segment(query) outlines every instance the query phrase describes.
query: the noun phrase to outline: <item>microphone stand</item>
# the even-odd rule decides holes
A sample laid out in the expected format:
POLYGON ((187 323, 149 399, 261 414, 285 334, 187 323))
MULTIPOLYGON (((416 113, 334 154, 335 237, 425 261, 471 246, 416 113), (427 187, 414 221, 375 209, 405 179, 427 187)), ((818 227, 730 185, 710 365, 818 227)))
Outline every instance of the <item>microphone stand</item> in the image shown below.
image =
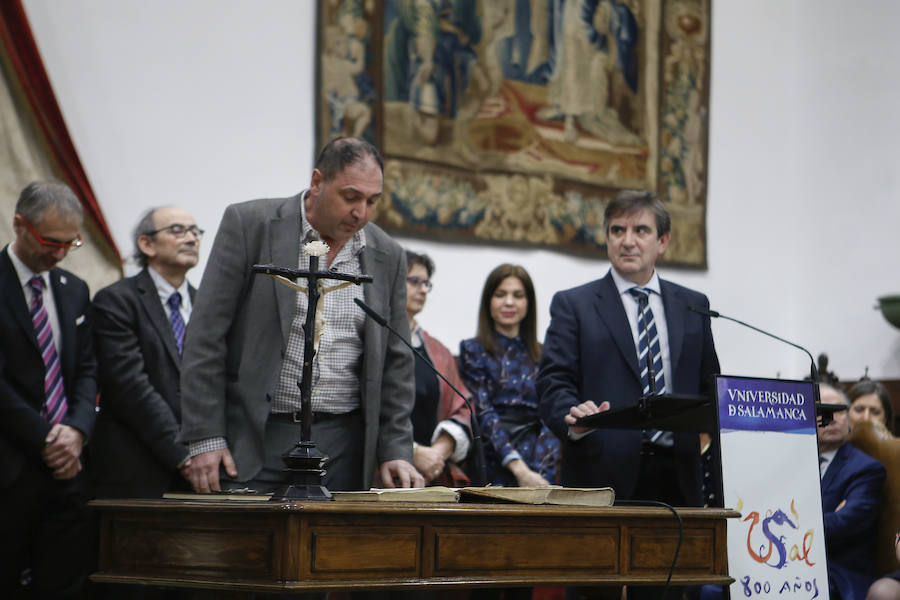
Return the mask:
POLYGON ((832 413, 847 409, 845 405, 822 404, 819 386, 819 376, 815 361, 811 353, 804 347, 748 323, 707 308, 696 306, 686 306, 691 311, 712 318, 720 318, 734 322, 803 351, 810 358, 810 375, 814 391, 814 402, 817 414, 822 416, 821 426, 827 425, 832 419, 832 413))
POLYGON ((370 317, 378 324, 384 327, 399 339, 421 360, 429 367, 431 371, 448 385, 464 402, 470 413, 470 422, 473 440, 473 457, 475 462, 476 476, 477 481, 472 482, 477 486, 483 486, 487 484, 486 468, 483 451, 482 439, 476 413, 466 396, 459 391, 449 380, 432 365, 428 358, 411 345, 405 338, 390 325, 384 317, 358 298, 354 298, 354 302, 370 317))

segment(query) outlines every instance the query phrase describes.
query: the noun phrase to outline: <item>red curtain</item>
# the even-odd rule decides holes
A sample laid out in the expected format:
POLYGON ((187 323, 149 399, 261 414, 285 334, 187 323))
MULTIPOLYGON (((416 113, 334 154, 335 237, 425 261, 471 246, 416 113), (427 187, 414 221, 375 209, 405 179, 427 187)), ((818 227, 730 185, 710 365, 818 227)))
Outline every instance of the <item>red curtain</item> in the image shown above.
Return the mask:
POLYGON ((118 257, 121 258, 111 233, 100 209, 71 139, 38 50, 21 0, 0 0, 0 36, 10 63, 51 154, 63 178, 81 199, 85 212, 118 257))

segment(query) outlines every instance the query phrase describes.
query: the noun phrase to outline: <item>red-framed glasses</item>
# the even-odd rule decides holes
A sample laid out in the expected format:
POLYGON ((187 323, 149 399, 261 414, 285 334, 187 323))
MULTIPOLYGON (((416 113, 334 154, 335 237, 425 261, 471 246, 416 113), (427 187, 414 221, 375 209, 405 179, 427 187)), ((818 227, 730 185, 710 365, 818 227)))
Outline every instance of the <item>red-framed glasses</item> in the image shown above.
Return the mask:
POLYGON ((84 244, 80 234, 77 234, 75 239, 67 242, 61 242, 56 240, 44 239, 29 223, 23 216, 22 222, 29 231, 42 246, 53 248, 75 249, 79 248, 84 244))

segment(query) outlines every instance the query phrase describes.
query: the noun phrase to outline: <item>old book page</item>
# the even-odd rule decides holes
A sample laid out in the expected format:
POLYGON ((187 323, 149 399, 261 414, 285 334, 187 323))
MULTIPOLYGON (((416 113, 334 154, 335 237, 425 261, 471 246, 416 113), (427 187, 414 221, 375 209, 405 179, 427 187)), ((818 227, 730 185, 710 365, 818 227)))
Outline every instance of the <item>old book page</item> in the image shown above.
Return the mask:
POLYGON ((529 504, 550 504, 599 507, 612 506, 615 496, 613 488, 568 488, 560 486, 538 487, 469 487, 460 489, 461 501, 466 502, 507 502, 529 504))

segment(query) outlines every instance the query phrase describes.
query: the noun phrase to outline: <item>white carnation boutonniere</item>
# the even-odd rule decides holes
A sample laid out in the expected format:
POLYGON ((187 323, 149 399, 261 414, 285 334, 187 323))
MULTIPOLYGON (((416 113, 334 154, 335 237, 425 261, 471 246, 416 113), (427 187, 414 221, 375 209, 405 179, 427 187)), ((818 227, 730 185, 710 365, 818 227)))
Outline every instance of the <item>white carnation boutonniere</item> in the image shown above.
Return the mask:
POLYGON ((320 257, 326 256, 330 249, 330 248, 326 242, 319 240, 311 241, 303 245, 303 249, 304 253, 310 256, 320 257))

